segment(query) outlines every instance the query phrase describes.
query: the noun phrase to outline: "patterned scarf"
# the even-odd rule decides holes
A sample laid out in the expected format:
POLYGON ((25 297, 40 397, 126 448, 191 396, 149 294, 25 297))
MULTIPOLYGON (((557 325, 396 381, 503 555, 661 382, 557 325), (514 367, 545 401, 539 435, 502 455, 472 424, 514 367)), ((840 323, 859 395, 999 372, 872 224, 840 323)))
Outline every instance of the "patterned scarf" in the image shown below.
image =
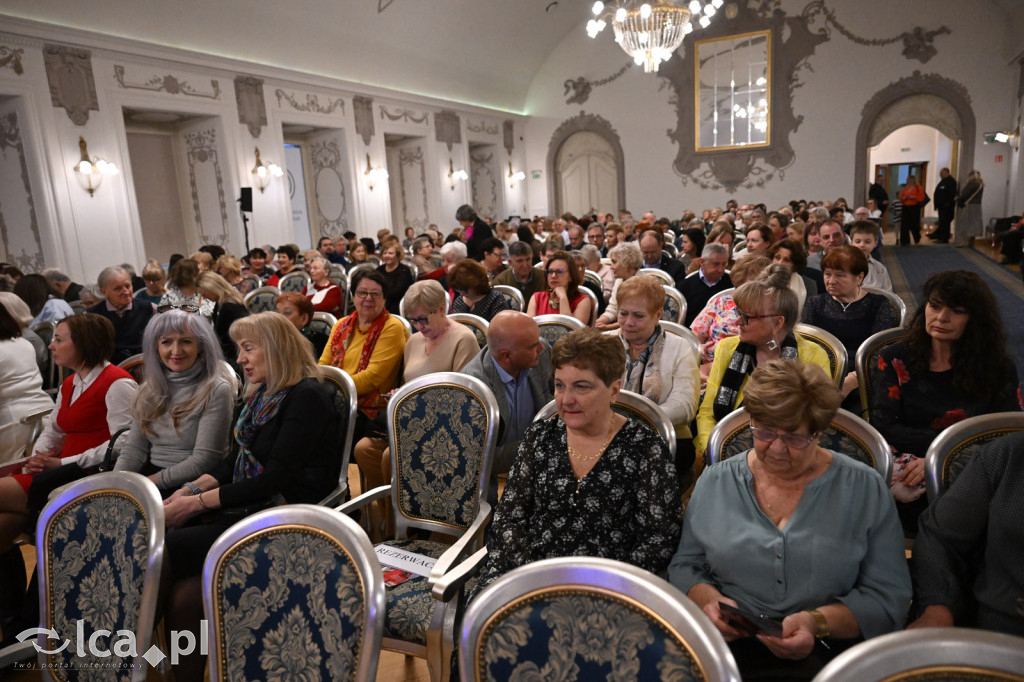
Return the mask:
POLYGON ((634 362, 630 361, 628 354, 628 342, 623 338, 627 353, 626 380, 622 389, 641 394, 655 402, 660 404, 662 391, 661 378, 659 373, 665 342, 665 335, 659 323, 648 341, 647 345, 634 362))
POLYGON ((260 428, 275 417, 283 400, 291 387, 266 395, 266 384, 262 384, 250 397, 244 406, 236 423, 235 436, 240 448, 233 470, 233 482, 254 478, 262 473, 263 468, 250 449, 260 428))
MULTIPOLYGON (((752 372, 756 365, 756 345, 740 342, 731 357, 714 400, 713 411, 715 419, 719 421, 734 410, 739 391, 746 377, 752 372)), ((783 340, 781 346, 781 359, 796 359, 798 355, 796 340, 791 332, 783 340)))
MULTIPOLYGON (((345 354, 358 322, 358 313, 356 312, 343 319, 330 340, 332 355, 331 363, 334 367, 342 368, 345 354)), ((369 363, 376 344, 387 321, 392 316, 385 310, 370 326, 367 332, 367 337, 364 343, 356 372, 364 371, 369 363)), ((375 389, 359 397, 358 404, 361 411, 368 417, 372 419, 376 417, 378 412, 380 392, 375 389)))

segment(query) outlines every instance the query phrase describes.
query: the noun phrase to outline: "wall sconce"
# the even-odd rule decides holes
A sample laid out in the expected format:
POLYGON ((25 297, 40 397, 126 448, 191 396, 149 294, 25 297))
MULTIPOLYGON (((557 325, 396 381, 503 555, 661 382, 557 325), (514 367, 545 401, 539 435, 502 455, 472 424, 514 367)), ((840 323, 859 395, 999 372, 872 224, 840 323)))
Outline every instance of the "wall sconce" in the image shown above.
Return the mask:
POLYGON ((279 177, 283 176, 284 172, 282 168, 276 164, 272 163, 264 165, 261 159, 260 152, 257 146, 255 150, 256 164, 252 170, 253 180, 254 185, 263 193, 266 187, 270 184, 274 177, 279 177))
POLYGON ((106 161, 97 157, 89 158, 86 141, 80 135, 79 144, 81 152, 81 161, 73 168, 81 186, 88 192, 91 198, 102 182, 104 176, 118 175, 119 171, 115 164, 106 161))
POLYGON ((524 171, 513 172, 512 165, 511 161, 508 162, 509 168, 509 173, 508 177, 509 181, 509 187, 512 188, 514 187, 514 183, 521 182, 526 179, 526 175, 524 171))
POLYGON ((465 181, 469 177, 466 171, 462 169, 455 171, 452 158, 450 156, 449 163, 449 172, 448 176, 451 189, 454 191, 457 181, 465 181))
POLYGON ((371 192, 374 188, 375 184, 388 179, 389 175, 388 170, 381 168, 373 168, 371 165, 370 156, 367 152, 366 159, 366 170, 363 172, 367 179, 368 187, 371 192))

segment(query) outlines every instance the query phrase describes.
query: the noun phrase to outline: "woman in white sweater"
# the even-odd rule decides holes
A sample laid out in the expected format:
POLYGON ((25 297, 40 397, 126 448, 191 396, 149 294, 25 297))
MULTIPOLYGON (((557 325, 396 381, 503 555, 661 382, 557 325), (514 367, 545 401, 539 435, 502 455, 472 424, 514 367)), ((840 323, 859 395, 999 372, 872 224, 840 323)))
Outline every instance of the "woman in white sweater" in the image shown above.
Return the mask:
POLYGON ((42 378, 37 364, 33 345, 23 337, 20 324, 4 305, 0 305, 0 390, 0 465, 22 456, 32 425, 21 424, 20 420, 29 414, 54 407, 54 402, 42 389, 42 378))

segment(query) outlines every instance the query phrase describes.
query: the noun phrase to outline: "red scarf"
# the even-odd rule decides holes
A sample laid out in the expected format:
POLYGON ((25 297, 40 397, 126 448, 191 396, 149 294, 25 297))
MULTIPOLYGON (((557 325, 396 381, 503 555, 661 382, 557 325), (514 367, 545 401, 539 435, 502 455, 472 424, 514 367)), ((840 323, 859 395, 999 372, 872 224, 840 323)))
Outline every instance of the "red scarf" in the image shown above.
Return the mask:
MULTIPOLYGON (((331 364, 335 367, 342 369, 345 353, 358 322, 358 313, 354 312, 341 321, 331 339, 330 343, 332 354, 331 364)), ((388 319, 392 316, 385 310, 369 327, 359 360, 356 373, 366 370, 376 344, 388 319)), ((376 388, 358 398, 359 408, 371 419, 377 417, 380 393, 376 388)))

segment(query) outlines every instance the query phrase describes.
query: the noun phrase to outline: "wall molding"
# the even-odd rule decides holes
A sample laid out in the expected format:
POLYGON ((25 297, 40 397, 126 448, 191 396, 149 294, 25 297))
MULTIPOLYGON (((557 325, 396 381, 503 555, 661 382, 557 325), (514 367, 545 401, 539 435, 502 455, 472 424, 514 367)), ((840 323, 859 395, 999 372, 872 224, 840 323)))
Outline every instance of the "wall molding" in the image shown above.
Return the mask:
POLYGON ((329 101, 325 104, 321 104, 318 96, 314 94, 306 94, 305 102, 301 102, 297 100, 294 93, 290 93, 280 88, 274 90, 278 105, 281 106, 283 101, 288 103, 294 110, 308 113, 331 114, 340 109, 341 116, 345 114, 344 98, 340 97, 329 101))
POLYGON ((163 76, 155 75, 148 80, 141 83, 127 83, 126 78, 126 71, 124 65, 114 64, 114 79, 122 89, 130 89, 157 92, 164 92, 168 94, 190 96, 216 100, 220 100, 221 90, 218 79, 210 79, 211 93, 204 93, 194 89, 188 81, 179 79, 172 74, 168 74, 163 76))

